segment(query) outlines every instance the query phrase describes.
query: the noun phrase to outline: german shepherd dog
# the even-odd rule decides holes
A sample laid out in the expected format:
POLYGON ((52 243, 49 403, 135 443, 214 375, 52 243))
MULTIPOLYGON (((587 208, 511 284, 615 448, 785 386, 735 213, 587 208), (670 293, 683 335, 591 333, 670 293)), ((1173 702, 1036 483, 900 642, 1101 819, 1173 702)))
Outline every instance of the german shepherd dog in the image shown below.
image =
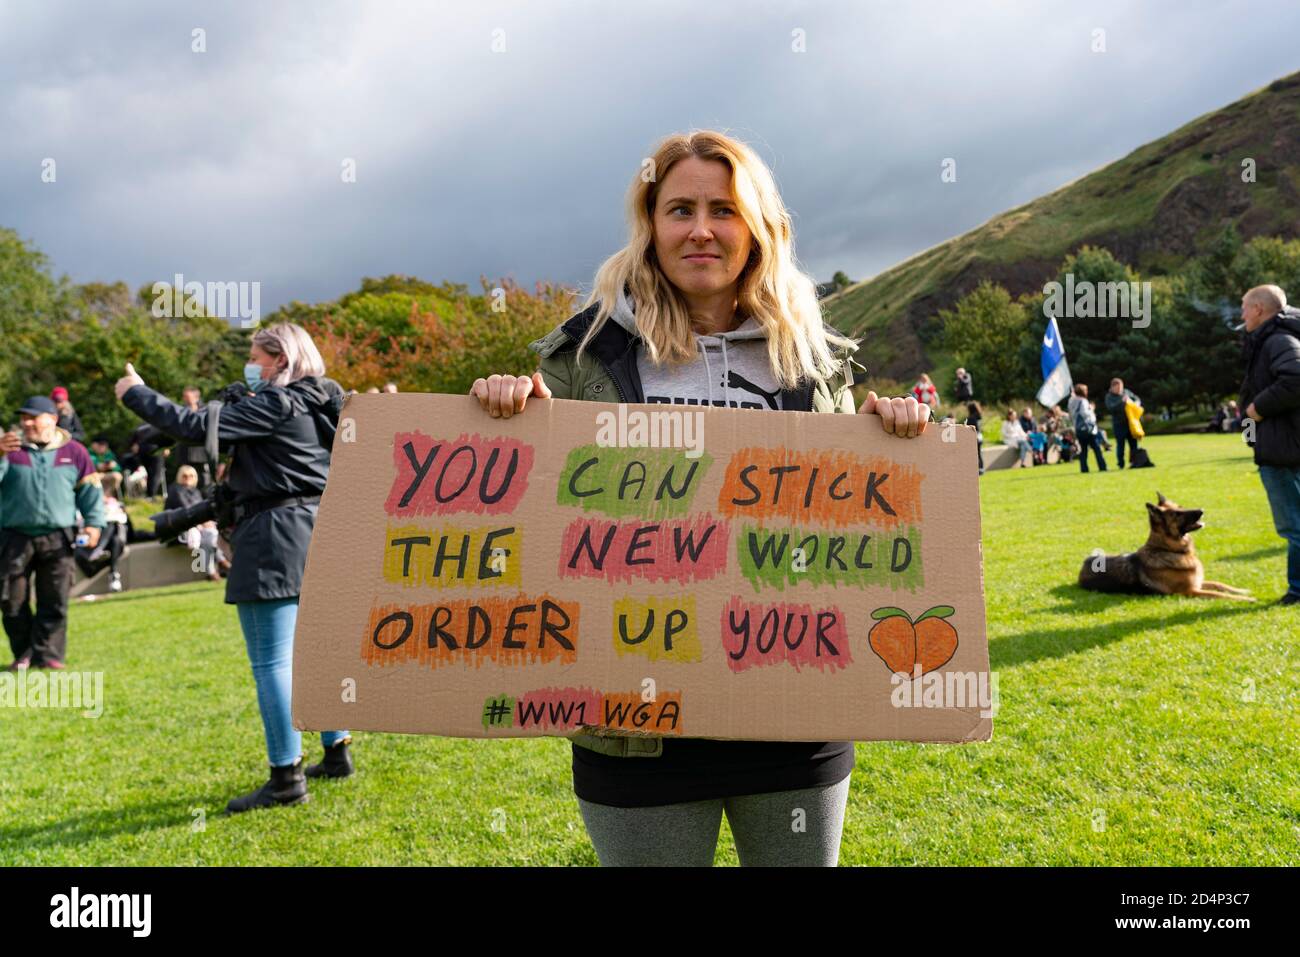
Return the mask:
POLYGON ((1157 492, 1159 505, 1146 504, 1149 516, 1150 534, 1145 544, 1135 552, 1117 555, 1097 556, 1085 559, 1079 574, 1079 583, 1083 588, 1106 592, 1183 595, 1208 598, 1254 601, 1248 591, 1205 579, 1203 565, 1196 556, 1190 533, 1204 526, 1201 509, 1183 509, 1157 492))

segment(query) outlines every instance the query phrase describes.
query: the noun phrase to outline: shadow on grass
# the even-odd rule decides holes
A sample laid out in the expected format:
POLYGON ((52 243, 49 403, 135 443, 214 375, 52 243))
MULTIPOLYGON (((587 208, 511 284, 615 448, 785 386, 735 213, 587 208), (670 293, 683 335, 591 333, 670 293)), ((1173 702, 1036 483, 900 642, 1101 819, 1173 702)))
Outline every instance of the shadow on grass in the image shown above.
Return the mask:
POLYGON ((190 797, 152 803, 111 807, 84 814, 71 816, 49 824, 7 824, 0 827, 0 846, 18 849, 45 847, 79 848, 94 840, 115 837, 122 834, 138 834, 165 828, 190 827, 195 819, 192 812, 196 808, 203 808, 209 818, 219 815, 229 798, 195 795, 190 797))
MULTIPOLYGON (((191 583, 139 589, 115 594, 94 596, 94 600, 88 603, 93 605, 110 604, 114 605, 134 601, 150 599, 164 599, 169 597, 186 595, 203 591, 213 590, 218 583, 203 580, 191 583)), ((225 579, 220 584, 224 589, 225 579)), ((84 601, 84 598, 77 601, 84 601)))
POLYGON ((1058 628, 1042 627, 992 639, 989 644, 991 668, 1005 668, 1040 660, 1064 657, 1117 641, 1139 632, 1265 612, 1271 607, 1267 602, 1241 602, 1204 599, 1204 604, 1173 611, 1161 610, 1161 605, 1171 599, 1163 596, 1123 595, 1103 595, 1084 591, 1076 586, 1062 585, 1050 590, 1053 595, 1072 603, 1067 607, 1044 609, 1041 613, 1069 618, 1073 623, 1058 628), (1151 614, 1119 621, 1087 622, 1087 615, 1117 606, 1130 607, 1150 606, 1151 614))
POLYGON ((1232 555, 1217 556, 1213 559, 1213 563, 1251 561, 1278 556, 1286 553, 1287 547, 1284 543, 1279 545, 1263 548, 1250 552, 1232 555))

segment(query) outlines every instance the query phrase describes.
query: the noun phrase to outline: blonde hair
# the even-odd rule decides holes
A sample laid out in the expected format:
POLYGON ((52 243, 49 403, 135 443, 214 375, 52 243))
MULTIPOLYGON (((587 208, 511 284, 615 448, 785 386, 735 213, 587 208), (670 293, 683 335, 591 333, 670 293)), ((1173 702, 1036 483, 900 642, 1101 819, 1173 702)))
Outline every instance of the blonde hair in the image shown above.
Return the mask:
POLYGON ((285 386, 307 376, 323 376, 325 372, 324 362, 310 335, 300 326, 294 323, 285 322, 258 329, 252 337, 252 343, 273 357, 286 356, 286 367, 280 370, 269 380, 269 384, 276 386, 285 386))
POLYGON ((1286 310, 1287 302, 1285 293, 1278 285, 1266 284, 1249 289, 1244 298, 1248 301, 1257 303, 1264 307, 1270 316, 1286 310))
POLYGON ((198 475, 196 469, 190 465, 182 465, 177 469, 176 480, 178 484, 189 486, 197 486, 198 480, 198 475))
POLYGON ((724 162, 731 171, 731 191, 740 215, 752 236, 751 254, 738 279, 737 312, 753 318, 765 333, 771 370, 782 387, 791 388, 804 379, 827 380, 839 370, 832 346, 851 351, 857 341, 825 327, 814 281, 799 269, 794 256, 792 224, 769 169, 749 146, 721 132, 707 130, 669 136, 661 141, 649 159, 650 178, 637 171, 625 199, 630 232, 628 244, 600 265, 584 309, 599 301, 597 316, 578 345, 578 357, 608 319, 625 287, 635 307, 636 327, 652 362, 688 362, 697 355, 689 312, 683 295, 668 279, 655 258, 653 217, 658 189, 674 165, 687 156, 724 162))

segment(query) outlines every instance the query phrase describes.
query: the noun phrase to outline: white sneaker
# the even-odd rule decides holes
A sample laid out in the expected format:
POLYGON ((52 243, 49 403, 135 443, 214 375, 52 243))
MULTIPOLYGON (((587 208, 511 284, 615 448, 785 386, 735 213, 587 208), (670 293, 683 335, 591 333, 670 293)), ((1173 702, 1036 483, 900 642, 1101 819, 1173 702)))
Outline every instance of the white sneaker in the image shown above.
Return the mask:
POLYGON ((109 586, 109 592, 118 592, 122 591, 123 587, 120 574, 114 574, 111 579, 109 586))

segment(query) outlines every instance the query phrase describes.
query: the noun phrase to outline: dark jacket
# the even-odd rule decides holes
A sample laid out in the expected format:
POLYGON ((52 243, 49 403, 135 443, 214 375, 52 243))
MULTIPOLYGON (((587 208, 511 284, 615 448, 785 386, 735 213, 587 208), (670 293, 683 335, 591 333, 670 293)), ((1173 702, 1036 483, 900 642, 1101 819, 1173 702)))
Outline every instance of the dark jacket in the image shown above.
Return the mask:
POLYGON ((1126 401, 1130 401, 1138 405, 1142 404, 1137 395, 1125 386, 1119 396, 1107 390, 1105 397, 1105 406, 1112 416, 1112 426, 1117 438, 1127 438, 1130 433, 1125 405, 1126 401))
POLYGON ((969 371, 964 379, 956 377, 955 391, 956 401, 960 403, 972 401, 974 397, 973 388, 973 378, 969 371))
MULTIPOLYGON (((852 742, 755 742, 593 734, 583 731, 569 736, 574 746, 574 786, 579 798, 619 806, 648 806, 737 794, 799 789, 833 783, 851 773, 854 757, 852 742), (653 767, 642 762, 621 760, 655 758, 653 767)), ((611 317, 589 343, 583 362, 576 362, 576 345, 595 319, 599 304, 594 304, 529 345, 541 357, 540 370, 554 398, 612 402, 645 402, 637 361, 640 340, 611 317)), ((806 382, 781 392, 783 410, 852 414, 856 411, 851 389, 854 369, 865 370, 848 349, 837 350, 841 371, 830 381, 806 382)))
MULTIPOLYGON (((319 495, 325 487, 333 440, 345 393, 332 379, 308 376, 284 387, 272 386, 221 409, 218 430, 220 449, 234 451, 227 481, 237 504, 295 496, 319 495)), ((226 592, 226 603, 298 597, 307 553, 317 511, 317 504, 300 504, 269 508, 238 523, 230 540, 235 552, 226 592)), ((208 408, 193 412, 138 384, 126 392, 123 402, 131 411, 179 440, 200 444, 206 433, 208 408)))
POLYGON ((1261 420, 1255 423, 1253 448, 1255 464, 1294 468, 1300 466, 1300 310, 1290 308, 1271 318, 1244 337, 1243 348, 1246 371, 1238 401, 1243 412, 1253 402, 1261 420))
POLYGON ((188 507, 199 503, 204 498, 201 490, 195 487, 191 487, 173 483, 169 488, 165 500, 164 509, 169 510, 177 508, 188 507))
POLYGON ((78 415, 69 402, 68 412, 59 411, 57 426, 67 431, 72 439, 82 444, 86 442, 85 432, 78 415))

